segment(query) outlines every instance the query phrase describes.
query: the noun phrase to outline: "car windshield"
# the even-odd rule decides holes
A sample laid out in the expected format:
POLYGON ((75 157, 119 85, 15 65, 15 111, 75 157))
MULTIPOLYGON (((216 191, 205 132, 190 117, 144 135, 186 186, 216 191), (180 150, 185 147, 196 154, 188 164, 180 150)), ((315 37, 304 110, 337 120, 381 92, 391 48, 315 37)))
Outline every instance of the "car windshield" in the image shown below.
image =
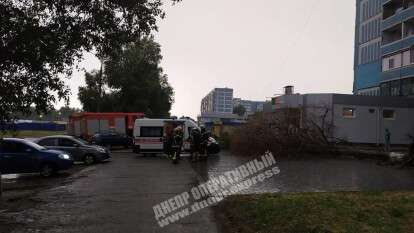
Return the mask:
POLYGON ((27 140, 26 139, 25 144, 37 150, 46 150, 46 148, 35 143, 27 140))
POLYGON ((80 138, 75 138, 76 141, 82 145, 86 145, 91 144, 89 142, 80 138))

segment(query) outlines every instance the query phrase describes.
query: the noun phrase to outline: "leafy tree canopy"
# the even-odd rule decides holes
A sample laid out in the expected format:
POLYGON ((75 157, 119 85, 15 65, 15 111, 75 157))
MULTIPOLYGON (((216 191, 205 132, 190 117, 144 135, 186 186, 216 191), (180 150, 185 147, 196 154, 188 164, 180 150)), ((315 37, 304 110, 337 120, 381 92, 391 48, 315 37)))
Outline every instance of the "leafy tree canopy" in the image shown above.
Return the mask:
POLYGON ((146 37, 117 51, 116 55, 105 61, 105 68, 103 73, 97 71, 93 73, 86 73, 85 77, 87 86, 79 88, 79 98, 85 111, 98 112, 96 111, 111 112, 143 112, 149 117, 164 117, 169 116, 169 111, 174 100, 173 97, 174 93, 172 87, 169 85, 167 76, 164 74, 160 64, 162 58, 160 45, 154 41, 152 37, 146 37))
MULTIPOLYGON (((156 20, 165 16, 161 8, 163 0, 92 0, 88 1, 80 0, 1 0, 0 6, 0 122, 7 120, 14 116, 16 112, 28 113, 33 106, 38 112, 46 112, 58 98, 66 99, 70 93, 64 82, 64 77, 70 77, 74 65, 82 59, 82 55, 85 51, 94 52, 101 58, 113 56, 113 51, 118 51, 123 45, 134 41, 141 36, 146 35, 157 29, 156 20)), ((181 0, 170 0, 175 3, 181 0)))
POLYGON ((244 116, 246 112, 246 110, 244 106, 242 105, 238 105, 234 107, 233 112, 233 113, 238 115, 240 116, 244 116))
POLYGON ((21 119, 30 120, 51 121, 67 121, 71 114, 81 112, 81 109, 76 108, 72 108, 68 106, 64 106, 59 109, 50 109, 47 114, 37 114, 34 108, 30 108, 30 113, 24 114, 20 113, 16 114, 16 117, 21 119))

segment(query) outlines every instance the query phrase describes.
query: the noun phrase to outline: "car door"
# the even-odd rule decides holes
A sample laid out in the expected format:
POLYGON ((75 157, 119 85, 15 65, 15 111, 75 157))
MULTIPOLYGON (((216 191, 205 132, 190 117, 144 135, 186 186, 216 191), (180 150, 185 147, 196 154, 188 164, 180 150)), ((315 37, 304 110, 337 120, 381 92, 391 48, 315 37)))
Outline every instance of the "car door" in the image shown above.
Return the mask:
POLYGON ((10 161, 9 162, 10 157, 9 153, 10 151, 10 147, 9 143, 5 141, 1 141, 0 144, 0 172, 3 174, 9 174, 11 171, 11 166, 9 165, 10 161))
POLYGON ((45 138, 40 140, 36 143, 39 145, 45 147, 49 149, 59 149, 57 148, 58 146, 58 139, 56 138, 45 138))
POLYGON ((38 171, 38 161, 39 159, 36 154, 36 149, 33 148, 23 143, 19 142, 9 141, 4 142, 2 147, 4 152, 3 156, 6 168, 6 173, 12 174, 17 173, 30 173, 38 171))
POLYGON ((112 136, 111 134, 103 134, 102 137, 103 145, 106 146, 113 146, 112 136))
POLYGON ((58 141, 58 145, 56 148, 56 149, 64 151, 68 153, 73 157, 75 161, 81 161, 83 160, 83 156, 81 148, 79 144, 75 141, 69 138, 59 138, 58 141))
POLYGON ((124 139, 122 135, 120 134, 113 134, 114 142, 116 146, 123 146, 124 144, 124 139))

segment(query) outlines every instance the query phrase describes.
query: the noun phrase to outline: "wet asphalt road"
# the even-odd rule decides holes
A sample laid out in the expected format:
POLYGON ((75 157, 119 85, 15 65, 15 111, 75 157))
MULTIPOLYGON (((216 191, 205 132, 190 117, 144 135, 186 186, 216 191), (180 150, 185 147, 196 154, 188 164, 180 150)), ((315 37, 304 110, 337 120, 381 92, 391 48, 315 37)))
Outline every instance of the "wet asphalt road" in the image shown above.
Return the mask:
POLYGON ((177 223, 161 228, 156 223, 152 207, 157 204, 185 191, 190 190, 192 186, 198 183, 197 175, 188 162, 184 160, 178 165, 174 165, 164 157, 143 157, 130 153, 114 153, 112 162, 101 164, 87 168, 76 174, 79 178, 70 183, 52 188, 38 193, 35 198, 39 204, 29 209, 13 213, 0 213, 4 217, 11 219, 20 225, 14 225, 12 232, 78 232, 109 233, 120 232, 124 233, 135 232, 207 232, 217 232, 216 224, 211 210, 207 209, 188 217, 177 223))
MULTIPOLYGON (((401 169, 397 166, 385 166, 377 165, 376 161, 368 159, 364 160, 360 160, 353 158, 335 158, 291 159, 286 159, 278 158, 276 154, 278 166, 281 171, 279 175, 263 183, 254 186, 243 193, 260 193, 279 192, 283 193, 302 192, 361 191, 382 191, 405 190, 414 190, 414 169, 401 169)), ((223 152, 220 156, 216 156, 209 158, 206 162, 202 163, 193 164, 193 168, 202 176, 204 180, 223 174, 223 173, 249 161, 252 158, 234 156, 227 152, 223 152)))
MULTIPOLYGON (((157 204, 185 191, 189 191, 193 186, 212 177, 233 169, 248 161, 248 158, 234 156, 224 151, 220 156, 213 156, 205 161, 191 164, 184 158, 179 165, 174 165, 164 157, 143 157, 130 153, 114 153, 113 161, 89 167, 79 167, 69 176, 63 175, 49 182, 54 184, 42 189, 30 198, 31 202, 22 202, 24 208, 3 212, 0 204, 0 232, 75 232, 88 232, 107 233, 120 232, 124 233, 135 232, 195 232, 200 233, 207 232, 211 233, 218 232, 218 225, 215 221, 213 211, 209 208, 162 229, 156 224, 152 207, 157 204)), ((378 166, 374 160, 338 159, 290 160, 281 160, 277 163, 282 173, 265 182, 252 187, 245 193, 282 192, 356 191, 405 190, 414 190, 414 169, 400 169, 388 166, 378 166)), ((28 179, 31 185, 37 182, 43 183, 48 182, 38 177, 28 179)), ((28 183, 25 179, 17 179, 16 182, 28 183)))

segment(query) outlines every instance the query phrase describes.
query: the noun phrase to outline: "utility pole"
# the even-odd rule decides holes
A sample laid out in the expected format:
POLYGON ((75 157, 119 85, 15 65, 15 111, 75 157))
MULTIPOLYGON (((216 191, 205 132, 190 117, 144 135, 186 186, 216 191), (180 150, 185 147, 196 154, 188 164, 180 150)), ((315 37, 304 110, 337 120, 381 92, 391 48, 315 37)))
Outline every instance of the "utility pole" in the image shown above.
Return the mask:
POLYGON ((101 65, 99 73, 98 82, 98 94, 99 96, 97 106, 97 112, 101 112, 101 108, 102 96, 103 98, 102 94, 103 90, 102 92, 103 80, 103 61, 101 58, 100 62, 101 60, 101 65))

